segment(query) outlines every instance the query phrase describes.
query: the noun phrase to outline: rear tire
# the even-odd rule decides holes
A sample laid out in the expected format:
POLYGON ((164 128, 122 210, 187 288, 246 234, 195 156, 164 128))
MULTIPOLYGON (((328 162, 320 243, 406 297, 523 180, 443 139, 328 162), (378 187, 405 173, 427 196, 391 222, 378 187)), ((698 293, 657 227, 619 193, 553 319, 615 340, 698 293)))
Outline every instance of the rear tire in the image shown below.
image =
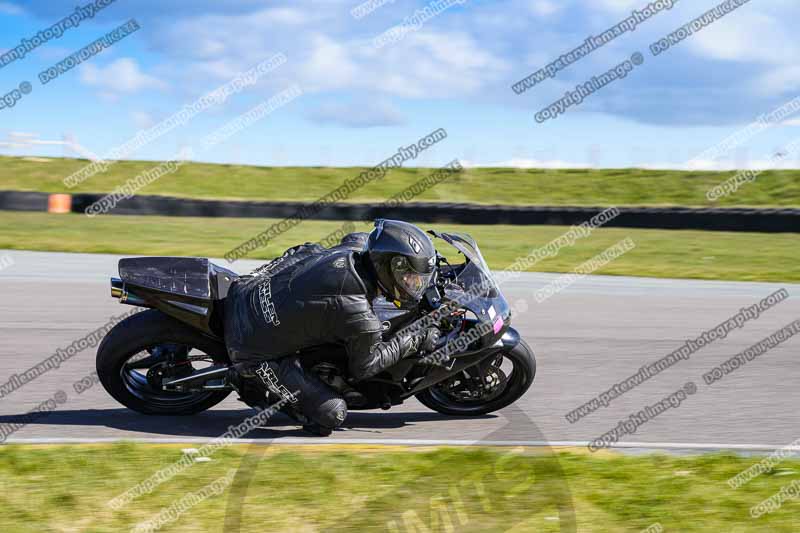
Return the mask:
POLYGON ((123 377, 124 366, 131 357, 155 345, 175 343, 195 348, 206 354, 218 354, 225 348, 221 344, 205 337, 192 328, 157 310, 147 310, 129 317, 118 324, 106 335, 98 348, 96 363, 97 374, 102 385, 110 395, 123 405, 140 413, 152 415, 189 415, 204 411, 224 400, 231 391, 210 391, 194 393, 178 393, 153 390, 153 399, 141 397, 132 391, 130 386, 123 377))
POLYGON ((533 352, 525 341, 520 339, 517 345, 510 350, 501 353, 505 358, 510 359, 515 367, 503 391, 497 396, 485 403, 460 403, 454 399, 446 398, 444 393, 435 390, 436 385, 417 394, 416 398, 426 407, 443 414, 455 416, 475 416, 487 414, 504 408, 516 401, 525 394, 534 381, 536 370, 536 362, 533 352))

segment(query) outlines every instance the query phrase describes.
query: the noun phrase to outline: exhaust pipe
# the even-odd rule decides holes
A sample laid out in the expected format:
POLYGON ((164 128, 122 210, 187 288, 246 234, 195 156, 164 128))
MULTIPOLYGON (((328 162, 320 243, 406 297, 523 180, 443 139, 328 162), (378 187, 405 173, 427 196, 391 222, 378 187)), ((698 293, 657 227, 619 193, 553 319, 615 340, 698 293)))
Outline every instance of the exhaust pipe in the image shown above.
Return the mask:
POLYGON ((119 299, 120 303, 125 303, 136 306, 145 306, 145 301, 138 297, 129 293, 124 287, 124 283, 121 279, 111 277, 111 297, 119 299))
POLYGON ((114 298, 121 299, 124 293, 124 285, 122 279, 111 277, 111 296, 114 298))

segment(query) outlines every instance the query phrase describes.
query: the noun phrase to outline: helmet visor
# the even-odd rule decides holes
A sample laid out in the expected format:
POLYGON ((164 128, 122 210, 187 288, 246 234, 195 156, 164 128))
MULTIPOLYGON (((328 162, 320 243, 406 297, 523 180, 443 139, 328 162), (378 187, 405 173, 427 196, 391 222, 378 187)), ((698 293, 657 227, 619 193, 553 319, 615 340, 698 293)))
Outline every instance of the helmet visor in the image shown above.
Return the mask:
POLYGON ((423 294, 430 284, 433 276, 433 272, 427 273, 420 273, 414 270, 405 257, 399 256, 393 258, 391 264, 393 276, 400 293, 398 300, 406 300, 419 301, 423 294))

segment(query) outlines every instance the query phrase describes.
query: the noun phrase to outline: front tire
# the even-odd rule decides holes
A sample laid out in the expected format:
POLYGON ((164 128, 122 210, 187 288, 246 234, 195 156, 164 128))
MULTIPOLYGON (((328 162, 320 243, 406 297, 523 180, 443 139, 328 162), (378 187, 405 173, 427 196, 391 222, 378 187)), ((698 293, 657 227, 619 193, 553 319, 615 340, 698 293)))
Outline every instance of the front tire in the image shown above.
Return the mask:
MULTIPOLYGON (((525 394, 533 382, 536 371, 536 362, 533 352, 524 340, 520 339, 518 343, 511 349, 498 354, 510 362, 513 368, 502 390, 495 393, 486 401, 457 399, 445 390, 447 384, 458 378, 458 375, 433 386, 417 394, 416 398, 426 407, 443 414, 457 416, 475 416, 487 414, 504 408, 513 403, 525 394)), ((465 371, 469 372, 476 369, 477 365, 465 371)))
POLYGON ((99 346, 96 359, 96 367, 99 380, 110 395, 124 406, 141 413, 152 415, 190 415, 206 410, 224 400, 231 391, 208 391, 187 393, 158 390, 148 384, 148 380, 141 375, 134 374, 130 369, 129 361, 137 355, 154 347, 164 345, 178 345, 196 349, 210 356, 224 350, 224 346, 203 336, 195 330, 158 310, 148 310, 128 317, 111 329, 99 346))

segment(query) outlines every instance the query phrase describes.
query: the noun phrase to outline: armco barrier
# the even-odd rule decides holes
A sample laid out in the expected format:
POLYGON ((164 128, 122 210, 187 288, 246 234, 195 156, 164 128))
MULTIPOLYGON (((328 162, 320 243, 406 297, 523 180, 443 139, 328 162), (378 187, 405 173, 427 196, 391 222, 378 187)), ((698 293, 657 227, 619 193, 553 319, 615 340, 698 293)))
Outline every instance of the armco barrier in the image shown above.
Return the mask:
MULTIPOLYGON (((311 218, 323 220, 372 220, 379 217, 403 219, 411 221, 484 225, 498 224, 521 225, 572 225, 584 222, 605 208, 601 207, 479 205, 444 203, 406 203, 391 207, 375 204, 333 203, 313 214, 311 218)), ((620 207, 620 215, 607 223, 606 227, 763 232, 800 232, 800 209, 701 208, 667 207, 620 207)), ((302 208, 311 205, 300 202, 247 202, 189 199, 171 197, 138 195, 119 203, 110 213, 117 215, 156 215, 169 216, 290 218, 302 208)), ((6 192, 0 191, 0 210, 47 210, 49 194, 44 193, 6 192)), ((72 212, 80 213, 104 195, 98 194, 74 194, 72 198, 72 212)))
POLYGON ((0 191, 0 210, 29 211, 48 211, 48 201, 49 195, 45 193, 13 191, 0 191))

